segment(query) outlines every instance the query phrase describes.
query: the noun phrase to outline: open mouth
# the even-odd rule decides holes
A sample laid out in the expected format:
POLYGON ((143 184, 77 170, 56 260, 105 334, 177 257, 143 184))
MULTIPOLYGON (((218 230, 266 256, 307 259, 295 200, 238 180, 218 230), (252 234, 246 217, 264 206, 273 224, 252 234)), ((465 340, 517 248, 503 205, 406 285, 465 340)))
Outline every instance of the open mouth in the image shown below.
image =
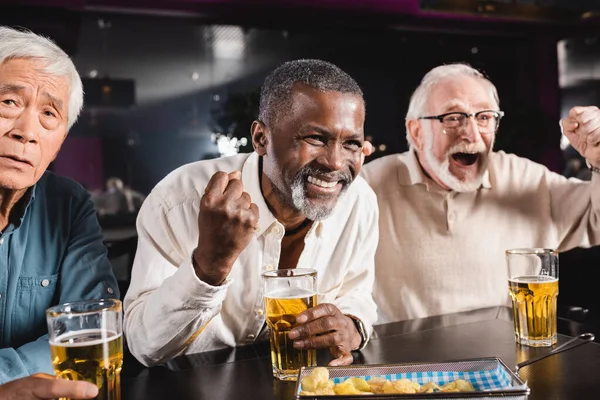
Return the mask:
POLYGON ((460 153, 456 153, 452 154, 452 158, 458 165, 466 167, 469 166, 474 165, 477 161, 479 157, 479 153, 466 153, 458 152, 460 153))

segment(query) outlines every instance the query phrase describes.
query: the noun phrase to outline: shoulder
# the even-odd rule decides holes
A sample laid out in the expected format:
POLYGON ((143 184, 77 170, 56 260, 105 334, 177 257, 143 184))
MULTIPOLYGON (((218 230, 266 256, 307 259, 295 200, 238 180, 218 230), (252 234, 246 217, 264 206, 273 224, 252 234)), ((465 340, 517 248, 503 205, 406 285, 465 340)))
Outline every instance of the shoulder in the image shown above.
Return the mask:
POLYGON ((361 171, 361 177, 362 175, 371 187, 372 187, 377 191, 381 188, 389 187, 391 182, 396 182, 398 176, 409 176, 408 170, 409 152, 404 152, 406 153, 395 154, 382 157, 372 161, 364 165, 361 171))
POLYGON ((158 204, 169 209, 183 203, 189 202, 198 201, 204 192, 206 186, 211 178, 216 172, 223 171, 228 173, 237 170, 241 170, 250 154, 240 154, 228 157, 223 157, 215 159, 199 161, 183 165, 170 173, 155 186, 147 198, 145 202, 158 204))
POLYGON ((37 183, 36 188, 35 196, 44 196, 49 203, 63 202, 68 198, 71 202, 74 201, 83 202, 90 198, 89 192, 79 183, 71 179, 57 175, 50 171, 46 171, 37 183))
POLYGON ((339 203, 343 204, 344 214, 350 214, 345 217, 372 215, 376 215, 378 211, 377 197, 374 191, 369 185, 364 178, 359 175, 352 183, 348 189, 347 193, 343 197, 339 199, 339 203))
POLYGON ((514 176, 516 175, 522 178, 533 177, 539 177, 551 172, 546 166, 525 158, 509 153, 502 151, 497 151, 490 154, 490 167, 493 173, 497 176, 514 176))

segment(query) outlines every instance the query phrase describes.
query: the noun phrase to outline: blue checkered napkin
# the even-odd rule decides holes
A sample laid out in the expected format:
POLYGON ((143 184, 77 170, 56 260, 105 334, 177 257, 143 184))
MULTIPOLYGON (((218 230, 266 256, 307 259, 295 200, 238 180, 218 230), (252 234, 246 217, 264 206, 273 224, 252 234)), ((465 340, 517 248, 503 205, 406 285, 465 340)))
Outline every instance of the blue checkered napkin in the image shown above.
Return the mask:
MULTIPOLYGON (((462 379, 470 382, 476 391, 482 391, 507 389, 512 387, 510 377, 502 366, 498 365, 496 369, 491 370, 471 371, 442 371, 412 372, 382 375, 373 375, 357 376, 368 381, 371 378, 376 376, 387 380, 394 381, 405 378, 422 385, 432 381, 440 386, 444 385, 457 379, 462 379)), ((344 381, 349 377, 338 377, 332 379, 335 385, 344 381)))

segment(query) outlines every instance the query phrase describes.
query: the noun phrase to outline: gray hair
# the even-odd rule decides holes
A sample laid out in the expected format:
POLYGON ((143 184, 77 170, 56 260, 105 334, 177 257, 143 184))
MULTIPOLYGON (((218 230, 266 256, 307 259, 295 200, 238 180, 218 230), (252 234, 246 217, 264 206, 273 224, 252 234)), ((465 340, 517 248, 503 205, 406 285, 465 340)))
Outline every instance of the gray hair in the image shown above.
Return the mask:
POLYGON ((27 30, 18 30, 3 26, 0 26, 0 65, 11 59, 41 59, 45 64, 43 70, 47 74, 58 77, 66 77, 69 83, 68 128, 71 128, 76 121, 80 113, 83 106, 83 85, 75 66, 69 56, 51 40, 27 30))
POLYGON ((363 93, 356 81, 345 72, 333 64, 325 61, 313 59, 302 59, 284 63, 273 71, 266 79, 261 90, 259 110, 259 120, 268 125, 274 123, 279 115, 286 113, 291 108, 293 87, 298 84, 306 85, 318 91, 332 91, 357 95, 363 98, 363 93))
POLYGON ((416 119, 423 116, 427 111, 428 98, 432 88, 441 81, 453 77, 460 76, 464 76, 482 79, 489 86, 490 97, 495 103, 496 108, 499 108, 499 99, 496 88, 490 80, 485 77, 482 73, 469 65, 465 63, 454 63, 436 67, 431 70, 424 76, 419 85, 413 93, 410 99, 408 110, 406 116, 406 134, 408 143, 411 148, 415 146, 408 130, 408 120, 416 119))

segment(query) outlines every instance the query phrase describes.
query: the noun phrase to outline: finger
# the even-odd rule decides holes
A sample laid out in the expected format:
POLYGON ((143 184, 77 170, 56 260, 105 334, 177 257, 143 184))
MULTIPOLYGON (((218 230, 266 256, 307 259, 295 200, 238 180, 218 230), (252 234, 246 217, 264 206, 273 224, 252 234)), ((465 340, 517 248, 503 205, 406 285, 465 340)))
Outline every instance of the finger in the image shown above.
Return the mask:
POLYGON ((228 174, 230 180, 235 179, 241 180, 241 176, 242 177, 241 171, 237 170, 228 174))
POLYGON ((346 350, 343 346, 336 346, 331 349, 331 352, 336 358, 331 361, 328 365, 331 366, 336 366, 351 365, 354 361, 352 356, 350 352, 346 350))
POLYGON ((587 142, 595 145, 597 143, 600 141, 600 123, 596 123, 595 126, 593 126, 591 131, 587 134, 586 139, 587 142))
POLYGON ((569 112, 569 117, 575 118, 582 113, 587 109, 590 107, 578 106, 574 106, 576 107, 572 107, 569 112))
POLYGON ((573 118, 569 117, 561 120, 560 123, 561 128, 561 132, 566 135, 568 133, 572 134, 573 133, 578 129, 579 125, 579 123, 573 118))
POLYGON ((241 196, 244 191, 243 182, 239 179, 230 179, 223 193, 224 195, 233 199, 237 199, 241 196))
POLYGON ((310 308, 303 312, 299 314, 296 318, 296 324, 302 324, 311 321, 313 321, 326 316, 333 316, 339 312, 335 306, 326 302, 325 304, 321 304, 314 307, 310 308))
POLYGON ((585 126, 585 125, 598 119, 599 113, 597 109, 587 109, 576 117, 576 121, 581 125, 579 126, 585 126))
POLYGON ((364 141, 362 151, 365 157, 366 157, 370 156, 373 152, 373 145, 368 141, 364 141))
POLYGON ((242 192, 238 200, 238 203, 241 207, 245 209, 249 209, 251 204, 252 204, 251 197, 247 192, 242 192))
POLYGON ((207 185, 205 189, 205 194, 213 194, 222 195, 229 182, 229 178, 227 173, 220 171, 212 176, 207 185))
POLYGON ((260 218, 258 206, 254 203, 251 203, 249 207, 250 212, 252 216, 251 221, 254 226, 255 231, 258 232, 259 230, 259 216, 260 218))
POLYGON ((338 331, 332 331, 319 335, 313 335, 297 340, 293 342, 293 347, 297 349, 315 349, 330 348, 342 345, 343 341, 341 333, 338 331))
POLYGON ((36 378, 30 385, 32 394, 38 398, 43 399, 65 398, 86 399, 96 397, 98 394, 98 388, 94 385, 88 382, 82 381, 71 381, 55 378, 57 379, 36 378))
POLYGON ((40 373, 42 372, 31 375, 31 377, 47 379, 50 379, 53 380, 58 378, 54 375, 47 374, 45 373, 40 373))

